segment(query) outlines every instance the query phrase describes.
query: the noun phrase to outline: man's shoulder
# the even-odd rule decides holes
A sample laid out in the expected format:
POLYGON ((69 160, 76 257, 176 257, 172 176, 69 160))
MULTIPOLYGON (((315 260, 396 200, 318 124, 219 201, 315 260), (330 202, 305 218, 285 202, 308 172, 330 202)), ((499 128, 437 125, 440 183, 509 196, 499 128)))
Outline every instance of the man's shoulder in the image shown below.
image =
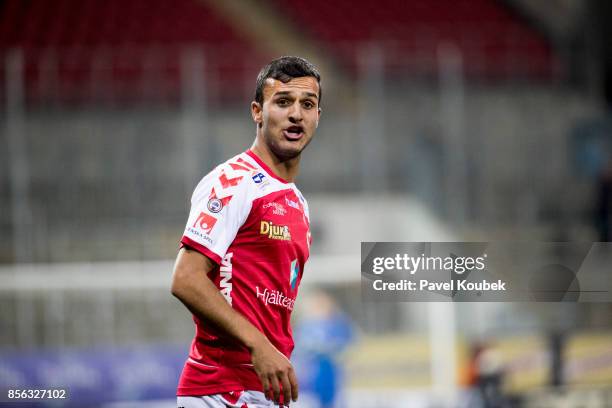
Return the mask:
POLYGON ((304 209, 305 212, 308 217, 309 213, 308 203, 306 199, 299 189, 298 190, 297 185, 294 189, 295 193, 298 198, 301 205, 304 209))
POLYGON ((230 158, 225 161, 220 163, 206 175, 214 174, 218 175, 223 172, 226 173, 240 173, 244 174, 249 173, 258 169, 257 165, 250 158, 245 151, 230 158))
POLYGON ((230 158, 216 167, 211 173, 212 174, 219 179, 219 181, 223 188, 245 184, 250 179, 261 170, 256 166, 245 152, 244 152, 230 158))
POLYGON ((235 193, 242 191, 246 192, 250 190, 250 186, 256 184, 261 170, 247 154, 243 152, 232 157, 218 165, 201 179, 194 192, 193 198, 195 199, 202 194, 207 194, 212 190, 212 194, 215 195, 215 193, 226 194, 230 192, 235 193))

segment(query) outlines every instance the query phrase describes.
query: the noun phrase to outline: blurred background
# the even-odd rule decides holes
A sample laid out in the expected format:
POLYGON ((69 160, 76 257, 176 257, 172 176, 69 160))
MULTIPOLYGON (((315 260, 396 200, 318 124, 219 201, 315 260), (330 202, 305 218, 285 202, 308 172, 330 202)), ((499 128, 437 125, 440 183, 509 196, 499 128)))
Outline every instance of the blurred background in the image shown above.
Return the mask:
POLYGON ((322 121, 314 141, 304 153, 298 185, 310 202, 313 237, 312 254, 303 279, 294 322, 297 345, 294 361, 301 379, 300 407, 543 407, 612 407, 612 305, 605 303, 364 303, 360 296, 360 241, 608 241, 612 225, 612 3, 605 0, 380 0, 376 1, 274 0, 1 0, 0 9, 0 387, 68 386, 72 397, 62 407, 173 407, 176 385, 194 330, 189 312, 169 293, 172 265, 188 213, 190 196, 198 180, 217 164, 249 147, 256 133, 248 111, 259 68, 279 55, 303 55, 323 71, 322 121))

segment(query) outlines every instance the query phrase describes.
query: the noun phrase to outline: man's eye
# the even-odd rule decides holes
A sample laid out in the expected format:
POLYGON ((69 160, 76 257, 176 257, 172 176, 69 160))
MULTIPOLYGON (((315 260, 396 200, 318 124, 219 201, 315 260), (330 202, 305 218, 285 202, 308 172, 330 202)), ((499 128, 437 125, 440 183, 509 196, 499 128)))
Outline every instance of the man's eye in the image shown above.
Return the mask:
POLYGON ((286 106, 289 105, 289 101, 286 99, 281 99, 277 101, 278 105, 282 106, 286 106))
POLYGON ((315 106, 313 102, 309 101, 305 101, 303 104, 304 107, 308 109, 310 109, 314 107, 315 106))

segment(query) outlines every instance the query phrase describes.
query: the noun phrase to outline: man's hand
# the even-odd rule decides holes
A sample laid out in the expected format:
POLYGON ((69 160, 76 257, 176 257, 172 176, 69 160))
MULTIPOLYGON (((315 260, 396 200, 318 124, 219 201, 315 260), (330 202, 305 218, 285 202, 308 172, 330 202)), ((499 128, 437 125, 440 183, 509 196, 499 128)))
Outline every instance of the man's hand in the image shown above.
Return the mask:
POLYGON ((253 366, 261 381, 266 398, 271 399, 277 404, 281 404, 280 397, 282 389, 283 406, 289 406, 290 401, 297 401, 298 395, 298 385, 294 370, 291 362, 268 341, 263 335, 260 341, 250 348, 251 352, 253 366))

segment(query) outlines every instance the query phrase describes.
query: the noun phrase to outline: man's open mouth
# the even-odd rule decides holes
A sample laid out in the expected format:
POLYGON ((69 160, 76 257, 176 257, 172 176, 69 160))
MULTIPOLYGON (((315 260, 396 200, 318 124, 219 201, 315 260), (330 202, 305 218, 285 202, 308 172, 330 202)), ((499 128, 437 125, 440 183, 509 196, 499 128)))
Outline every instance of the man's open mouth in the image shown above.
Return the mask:
POLYGON ((286 139, 294 141, 302 138, 304 134, 303 129, 301 126, 292 126, 282 131, 286 139))

